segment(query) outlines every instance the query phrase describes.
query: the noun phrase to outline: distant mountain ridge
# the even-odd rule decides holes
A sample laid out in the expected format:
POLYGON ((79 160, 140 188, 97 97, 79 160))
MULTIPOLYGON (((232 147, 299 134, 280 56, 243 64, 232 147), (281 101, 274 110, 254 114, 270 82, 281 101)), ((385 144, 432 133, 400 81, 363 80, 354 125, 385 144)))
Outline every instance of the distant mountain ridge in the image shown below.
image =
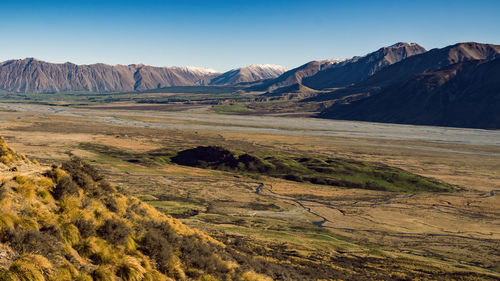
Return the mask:
POLYGON ((32 93, 42 93, 68 91, 117 92, 138 91, 173 86, 206 85, 214 77, 221 74, 208 69, 189 67, 156 67, 144 65, 108 65, 99 63, 90 65, 78 65, 70 63, 56 64, 46 62, 31 58, 20 60, 11 60, 0 63, 0 89, 11 92, 32 93))
POLYGON ((398 63, 391 65, 362 81, 350 87, 312 98, 312 100, 330 100, 335 101, 333 105, 321 112, 320 116, 326 118, 380 122, 477 128, 500 129, 500 45, 465 42, 439 49, 434 49, 419 55, 408 58, 398 63), (357 98, 345 101, 340 99, 351 95, 357 98))
POLYGON ((310 88, 317 89, 334 88, 346 86, 361 81, 366 78, 373 75, 386 67, 399 62, 413 56, 425 53, 426 49, 415 43, 404 43, 400 42, 390 46, 381 48, 374 52, 370 53, 365 56, 352 58, 318 73, 303 80, 303 84, 310 88))
POLYGON ((376 51, 360 57, 354 57, 350 59, 338 60, 333 60, 311 61, 301 66, 286 72, 282 75, 274 79, 263 81, 249 88, 255 90, 274 92, 287 92, 291 89, 298 89, 301 91, 314 89, 319 90, 346 86, 358 82, 375 73, 387 66, 398 62, 412 56, 426 52, 426 49, 415 43, 404 43, 400 42, 390 46, 381 48, 376 51))
POLYGON ((498 57, 500 53, 500 45, 486 44, 471 42, 464 42, 438 49, 433 49, 419 55, 411 57, 405 60, 388 67, 358 84, 359 87, 377 87, 379 88, 409 77, 416 74, 439 69, 457 63, 474 60, 489 60, 498 57))

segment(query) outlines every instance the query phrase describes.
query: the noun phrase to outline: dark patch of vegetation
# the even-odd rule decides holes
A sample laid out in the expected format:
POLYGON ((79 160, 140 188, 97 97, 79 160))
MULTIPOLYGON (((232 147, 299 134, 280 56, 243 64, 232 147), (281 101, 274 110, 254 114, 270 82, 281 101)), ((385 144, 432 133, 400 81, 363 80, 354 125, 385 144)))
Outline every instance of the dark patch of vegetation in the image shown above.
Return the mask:
POLYGON ((182 213, 176 214, 175 213, 169 214, 173 217, 179 219, 183 219, 192 217, 198 215, 200 212, 200 210, 195 209, 191 209, 182 213))
POLYGON ((378 163, 365 162, 336 158, 325 159, 304 157, 290 157, 275 155, 268 156, 263 159, 249 154, 244 154, 237 156, 232 152, 221 147, 207 146, 200 146, 195 148, 180 151, 171 161, 178 164, 202 168, 207 168, 265 175, 294 181, 348 188, 355 188, 386 191, 411 192, 425 191, 436 192, 446 192, 455 191, 457 187, 432 179, 412 174, 403 170, 378 163))
MULTIPOLYGON (((52 191, 52 196, 57 200, 61 199, 64 195, 74 195, 78 193, 79 188, 77 184, 73 182, 72 178, 66 177, 62 177, 52 191)), ((47 174, 47 176, 53 176, 50 170, 47 174)))
POLYGON ((8 228, 3 230, 0 236, 0 242, 7 243, 16 251, 20 253, 38 253, 44 255, 44 256, 59 255, 63 253, 61 238, 61 231, 56 225, 51 227, 45 227, 39 230, 33 229, 26 229, 22 227, 8 228))
POLYGON ((151 257, 155 260, 157 265, 162 272, 167 272, 170 270, 167 265, 170 260, 174 255, 174 247, 171 245, 175 245, 178 242, 180 238, 170 226, 166 224, 162 224, 154 228, 149 229, 144 236, 140 241, 140 249, 147 255, 151 257))
POLYGON ((191 166, 195 167, 216 169, 223 170, 236 170, 244 172, 261 173, 267 173, 273 170, 273 166, 256 157, 249 154, 243 154, 237 157, 234 153, 221 147, 211 146, 201 146, 194 148, 185 150, 178 152, 176 156, 171 158, 171 162, 181 165, 191 166))
POLYGON ((262 175, 280 178, 298 182, 302 182, 346 188, 354 188, 385 191, 406 192, 418 192, 422 191, 435 192, 455 192, 459 187, 441 182, 435 179, 416 175, 401 169, 378 163, 360 161, 342 158, 328 158, 281 155, 264 151, 260 157, 246 153, 239 155, 222 147, 214 146, 201 146, 176 152, 168 147, 143 153, 135 153, 108 146, 84 143, 79 147, 123 160, 147 166, 169 163, 208 169, 212 169, 235 172, 256 178, 262 175))
POLYGON ((91 236, 95 236, 96 234, 96 227, 92 220, 83 218, 77 218, 73 223, 78 229, 80 234, 83 238, 87 238, 91 236))
POLYGON ((172 162, 182 165, 198 167, 207 168, 228 168, 235 167, 238 163, 233 153, 221 147, 208 146, 206 147, 198 147, 191 149, 180 151, 176 156, 172 158, 172 162))
POLYGON ((190 236, 185 236, 182 241, 180 250, 181 252, 181 259, 187 262, 188 266, 194 268, 200 269, 203 271, 196 270, 188 271, 187 273, 189 277, 194 278, 200 277, 202 272, 207 272, 220 277, 225 274, 229 273, 230 269, 227 264, 223 262, 223 260, 216 257, 220 255, 225 256, 223 247, 208 244, 200 240, 196 237, 190 236))
POLYGON ((110 243, 117 245, 122 245, 126 243, 127 239, 131 233, 131 229, 124 223, 126 222, 116 219, 107 219, 104 223, 97 231, 100 237, 104 238, 106 240, 110 243))

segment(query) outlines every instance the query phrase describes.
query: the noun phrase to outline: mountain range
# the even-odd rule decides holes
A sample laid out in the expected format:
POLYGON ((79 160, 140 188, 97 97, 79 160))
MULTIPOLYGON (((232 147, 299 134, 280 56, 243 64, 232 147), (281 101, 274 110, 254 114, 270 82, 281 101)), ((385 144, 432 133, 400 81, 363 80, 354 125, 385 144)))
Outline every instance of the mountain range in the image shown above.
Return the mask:
POLYGON ((333 105, 323 111, 320 117, 339 119, 397 123, 497 129, 500 128, 500 45, 482 44, 468 42, 457 44, 440 49, 436 49, 405 59, 382 70, 356 84, 341 90, 319 95, 311 99, 320 100, 334 100, 333 105), (350 100, 344 97, 356 97, 350 100))
POLYGON ((355 57, 350 59, 340 60, 331 60, 313 61, 291 70, 285 73, 277 78, 263 81, 258 85, 252 87, 253 90, 257 90, 275 92, 286 92, 292 89, 312 89, 319 90, 346 86, 360 81, 372 75, 387 66, 398 62, 412 56, 426 52, 424 48, 415 43, 398 43, 391 46, 381 48, 374 52, 361 57, 355 57))
POLYGON ((78 65, 70 63, 54 64, 41 61, 31 58, 20 60, 10 60, 0 64, 0 89, 11 92, 32 93, 41 93, 66 91, 121 92, 152 89, 160 87, 194 85, 201 85, 218 74, 202 68, 174 67, 155 67, 143 65, 117 65, 113 66, 104 64, 78 65))
POLYGON ((232 70, 225 73, 221 73, 208 69, 193 67, 158 67, 143 65, 108 65, 104 64, 78 65, 72 63, 54 64, 31 58, 19 60, 11 60, 0 63, 0 90, 17 93, 45 93, 69 91, 108 92, 127 92, 148 90, 176 86, 225 85, 278 77, 285 71, 284 67, 272 65, 252 65, 232 70))
POLYGON ((387 86, 376 95, 347 104, 334 105, 321 113, 323 117, 341 119, 396 123, 481 128, 500 128, 500 57, 492 60, 475 60, 457 63, 438 70, 413 75, 409 78, 387 86))
POLYGON ((290 70, 274 65, 251 65, 220 73, 209 69, 190 67, 157 67, 142 65, 108 65, 104 64, 76 65, 71 63, 53 64, 34 59, 12 60, 0 63, 0 90, 16 93, 44 93, 66 91, 121 92, 141 91, 176 86, 206 86, 215 87, 229 85, 235 86, 245 91, 261 92, 264 97, 279 99, 295 98, 299 102, 321 102, 323 110, 317 117, 352 120, 481 128, 500 128, 499 102, 500 98, 500 71, 498 67, 500 54, 500 45, 466 42, 428 51, 418 44, 400 42, 368 54, 347 59, 332 59, 312 61, 290 70))

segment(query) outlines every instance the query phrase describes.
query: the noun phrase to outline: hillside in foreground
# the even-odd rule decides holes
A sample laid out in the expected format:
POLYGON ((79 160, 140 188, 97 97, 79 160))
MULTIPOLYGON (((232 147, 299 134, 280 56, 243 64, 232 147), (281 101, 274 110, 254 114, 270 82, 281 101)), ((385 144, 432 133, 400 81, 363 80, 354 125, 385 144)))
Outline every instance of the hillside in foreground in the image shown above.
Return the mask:
MULTIPOLYGON (((122 195, 100 175, 98 171, 78 159, 73 159, 58 167, 52 167, 42 174, 31 176, 11 172, 13 168, 2 172, 3 177, 0 189, 0 280, 149 280, 181 280, 190 279, 213 280, 266 280, 270 278, 251 271, 243 271, 235 260, 228 255, 224 245, 202 232, 189 228, 179 221, 161 213, 138 199, 122 195)), ((34 171, 40 168, 7 147, 2 139, 2 163, 7 166, 21 165, 26 169, 31 164, 34 171)))

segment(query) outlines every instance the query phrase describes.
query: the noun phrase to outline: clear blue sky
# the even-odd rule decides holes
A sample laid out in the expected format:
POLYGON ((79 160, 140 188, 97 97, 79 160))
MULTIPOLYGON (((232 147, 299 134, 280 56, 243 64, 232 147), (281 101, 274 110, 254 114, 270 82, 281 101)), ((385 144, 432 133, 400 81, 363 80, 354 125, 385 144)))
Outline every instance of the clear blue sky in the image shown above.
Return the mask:
POLYGON ((111 64, 124 64, 141 63, 160 66, 187 65, 213 68, 220 71, 255 63, 281 64, 289 69, 314 59, 342 58, 365 54, 381 47, 401 41, 418 43, 428 49, 466 41, 472 41, 500 44, 500 0, 450 1, 393 1, 389 0, 357 1, 313 0, 263 1, 259 0, 205 1, 186 0, 182 1, 125 0, 117 1, 94 0, 36 1, 0 1, 0 61, 17 58, 33 57, 52 62, 71 62, 82 64, 101 62, 111 64))

